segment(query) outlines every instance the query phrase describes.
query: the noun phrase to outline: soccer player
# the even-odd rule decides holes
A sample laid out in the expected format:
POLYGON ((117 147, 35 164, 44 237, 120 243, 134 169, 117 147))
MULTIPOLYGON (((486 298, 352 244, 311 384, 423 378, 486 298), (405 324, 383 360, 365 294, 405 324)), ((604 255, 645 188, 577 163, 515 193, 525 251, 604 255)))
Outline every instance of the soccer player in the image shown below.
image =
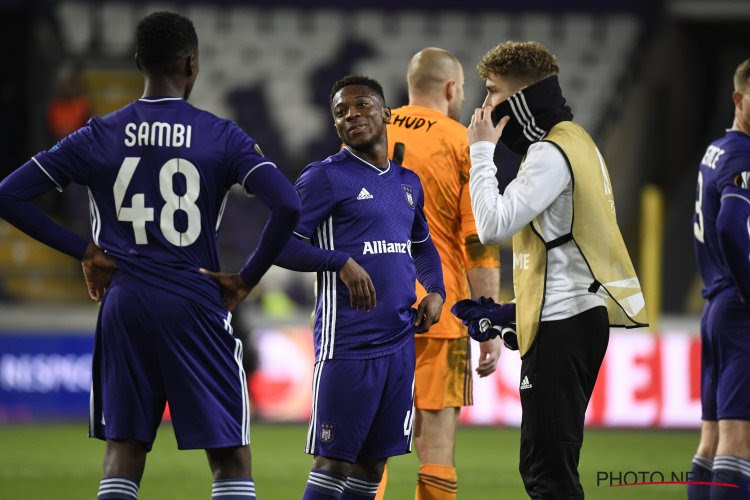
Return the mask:
POLYGON ((391 116, 379 82, 364 76, 349 76, 335 82, 329 97, 335 128, 345 147, 333 156, 305 167, 296 184, 303 210, 295 232, 276 263, 293 270, 318 272, 314 333, 316 358, 313 382, 313 405, 305 452, 315 455, 304 495, 305 500, 374 498, 387 458, 411 451, 415 354, 414 332, 425 332, 439 320, 445 296, 439 255, 431 239, 424 213, 424 193, 417 175, 388 159, 386 124, 391 116), (415 310, 415 279, 428 291, 415 310))
POLYGON ((750 226, 750 58, 738 65, 735 73, 732 97, 735 107, 733 125, 724 136, 709 145, 699 166, 693 227, 698 266, 704 285, 702 295, 707 300, 701 319, 702 362, 701 400, 702 404, 702 425, 700 441, 692 466, 692 481, 739 485, 735 488, 719 485, 688 485, 688 499, 745 499, 750 497, 750 344, 750 226))
MULTIPOLYGON (((471 209, 468 185, 470 162, 466 128, 458 122, 464 100, 464 76, 462 66, 453 54, 442 49, 430 47, 415 54, 407 69, 409 105, 394 109, 388 128, 389 150, 393 156, 396 143, 402 143, 404 150, 403 165, 419 175, 425 191, 425 214, 430 223, 431 235, 440 255, 446 291, 446 308, 471 295, 498 298, 500 274, 498 246, 484 246, 479 242, 471 209)), ((416 368, 414 442, 420 462, 415 498, 420 499, 455 499, 457 491, 457 477, 454 458, 455 434, 460 407, 472 404, 472 376, 469 338, 461 322, 446 310, 440 323, 426 333, 415 336, 417 357, 416 368)), ((500 338, 480 343, 480 362, 476 372, 483 377, 494 372, 500 353, 500 338)), ((384 476, 378 496, 383 497, 386 480, 384 476)), ((418 286, 418 298, 424 297, 425 291, 418 286)))
POLYGON ((213 474, 212 498, 226 500, 255 499, 255 490, 250 467, 248 396, 240 341, 232 335, 230 312, 260 279, 289 238, 299 214, 299 198, 290 183, 260 151, 256 143, 232 123, 186 103, 198 75, 198 39, 191 21, 173 12, 156 12, 142 19, 137 27, 135 60, 146 81, 143 97, 103 118, 92 118, 88 124, 19 168, 0 184, 0 216, 38 240, 81 261, 91 297, 101 303, 96 332, 89 435, 106 440, 103 477, 98 492, 98 499, 136 499, 146 460, 168 400, 179 449, 204 448, 213 474), (221 287, 205 273, 219 271, 216 237, 229 188, 237 182, 260 198, 272 211, 256 251, 238 274, 213 275, 231 286, 221 287), (29 201, 54 188, 60 190, 72 181, 88 187, 93 241, 88 241, 57 225, 29 201))
POLYGON ((564 100, 557 78, 558 68, 555 57, 540 43, 508 41, 486 52, 478 66, 479 74, 485 79, 487 94, 483 108, 475 110, 468 130, 471 158, 470 195, 480 241, 492 244, 513 236, 515 312, 518 345, 522 359, 520 393, 522 408, 520 473, 530 498, 584 498, 577 471, 585 413, 608 342, 610 325, 645 326, 646 316, 643 296, 616 221, 612 189, 604 160, 590 136, 575 121, 564 100), (499 139, 517 154, 525 155, 516 178, 499 194, 493 153, 499 139))

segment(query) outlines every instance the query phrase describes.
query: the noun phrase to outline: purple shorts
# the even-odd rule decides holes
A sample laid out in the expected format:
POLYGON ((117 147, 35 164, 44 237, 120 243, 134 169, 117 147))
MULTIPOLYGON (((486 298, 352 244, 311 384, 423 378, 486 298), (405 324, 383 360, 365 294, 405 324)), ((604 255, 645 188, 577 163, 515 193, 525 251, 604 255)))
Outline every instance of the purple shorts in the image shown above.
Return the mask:
POLYGON ((168 401, 175 434, 179 449, 196 449, 234 447, 249 444, 249 409, 246 377, 242 365, 242 344, 232 335, 231 314, 219 307, 197 303, 118 272, 101 305, 97 327, 94 353, 89 435, 101 439, 131 439, 140 441, 151 447, 168 401))
POLYGON ((313 405, 305 451, 310 454, 354 463, 359 459, 382 459, 411 452, 412 437, 415 354, 415 345, 411 336, 399 350, 387 355, 370 359, 332 359, 319 361, 315 364, 313 382, 313 405))
POLYGON ((701 320, 702 361, 701 372, 701 387, 702 419, 711 421, 731 419, 750 420, 750 342, 750 308, 740 302, 735 289, 731 288, 718 294, 706 303, 701 320))

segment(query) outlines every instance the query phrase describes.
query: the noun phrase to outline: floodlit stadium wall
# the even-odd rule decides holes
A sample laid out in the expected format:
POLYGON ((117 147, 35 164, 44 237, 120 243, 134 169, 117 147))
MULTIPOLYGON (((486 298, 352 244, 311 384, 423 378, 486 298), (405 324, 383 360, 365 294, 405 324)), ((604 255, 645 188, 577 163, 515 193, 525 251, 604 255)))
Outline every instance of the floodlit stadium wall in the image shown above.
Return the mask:
MULTIPOLYGON (((667 320, 661 333, 656 334, 641 330, 612 329, 608 351, 587 414, 587 425, 602 427, 692 428, 700 425, 700 339, 695 333, 698 327, 690 321, 682 321, 672 327, 667 320)), ((87 417, 91 374, 91 354, 93 350, 93 337, 91 331, 36 332, 0 331, 0 422, 87 417)), ((256 329, 254 335, 259 355, 259 369, 248 378, 253 414, 256 418, 274 422, 305 421, 310 414, 313 358, 312 336, 307 325, 265 326, 256 329)), ((485 379, 474 378, 474 406, 463 410, 460 420, 466 424, 519 426, 521 419, 519 387, 520 360, 516 352, 504 350, 496 373, 485 379)), ((473 354, 475 367, 479 349, 474 343, 473 354)))

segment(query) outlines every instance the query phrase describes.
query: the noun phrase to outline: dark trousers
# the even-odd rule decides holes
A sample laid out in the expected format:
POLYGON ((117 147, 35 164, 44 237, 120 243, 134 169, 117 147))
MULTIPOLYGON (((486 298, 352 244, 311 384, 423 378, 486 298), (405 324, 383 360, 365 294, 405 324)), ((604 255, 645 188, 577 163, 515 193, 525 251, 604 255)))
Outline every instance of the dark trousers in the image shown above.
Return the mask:
POLYGON ((583 499, 584 495, 577 471, 582 443, 585 413, 609 341, 609 328, 606 307, 597 307, 567 319, 541 322, 534 344, 522 361, 520 394, 522 407, 521 440, 519 469, 527 492, 532 499, 583 499))

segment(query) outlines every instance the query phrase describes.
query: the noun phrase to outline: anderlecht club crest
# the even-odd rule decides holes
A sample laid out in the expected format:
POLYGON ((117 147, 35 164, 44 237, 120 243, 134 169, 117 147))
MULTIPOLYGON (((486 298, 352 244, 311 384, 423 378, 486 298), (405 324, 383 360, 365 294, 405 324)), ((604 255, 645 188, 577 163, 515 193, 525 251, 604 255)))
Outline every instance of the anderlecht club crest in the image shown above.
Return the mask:
POLYGON ((406 199, 409 205, 412 209, 415 207, 413 193, 413 189, 411 186, 402 184, 402 187, 404 191, 406 199))
POLYGON ((335 428, 335 424, 327 423, 322 423, 321 426, 321 430, 320 439, 322 443, 330 443, 334 439, 335 433, 334 434, 335 428))

